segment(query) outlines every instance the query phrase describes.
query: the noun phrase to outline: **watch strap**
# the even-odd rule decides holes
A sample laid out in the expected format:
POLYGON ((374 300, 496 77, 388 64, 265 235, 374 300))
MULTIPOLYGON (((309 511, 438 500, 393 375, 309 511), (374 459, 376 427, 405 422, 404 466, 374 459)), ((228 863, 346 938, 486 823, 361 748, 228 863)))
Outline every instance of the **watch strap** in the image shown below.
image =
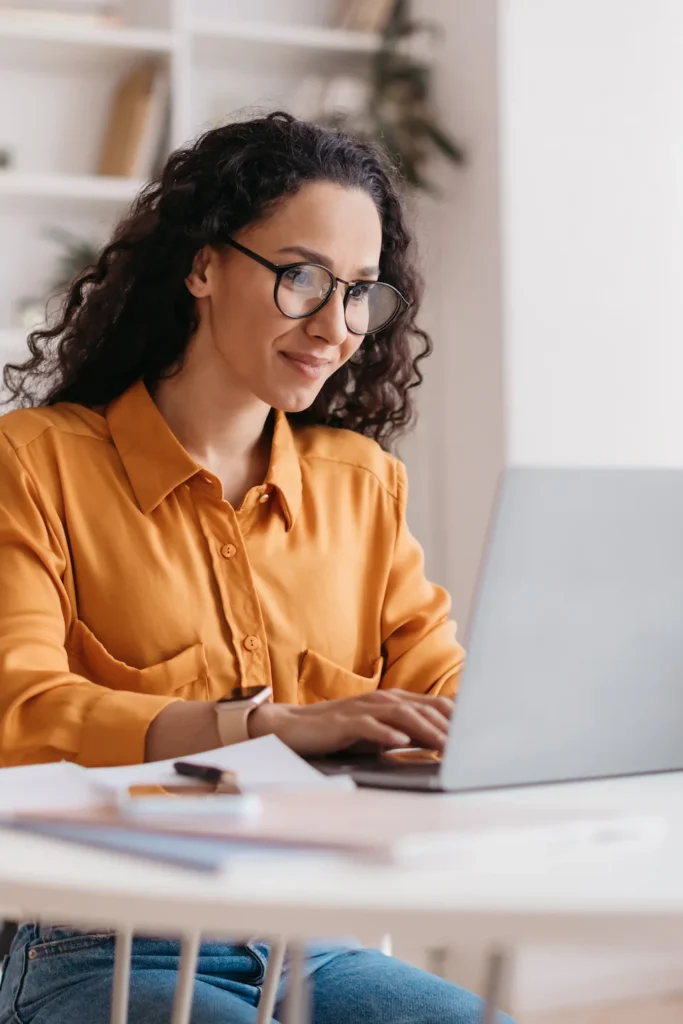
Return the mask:
POLYGON ((250 714, 259 706, 272 696, 272 691, 268 688, 256 698, 229 702, 216 702, 214 706, 216 711, 217 729, 222 747, 249 740, 248 721, 250 714))

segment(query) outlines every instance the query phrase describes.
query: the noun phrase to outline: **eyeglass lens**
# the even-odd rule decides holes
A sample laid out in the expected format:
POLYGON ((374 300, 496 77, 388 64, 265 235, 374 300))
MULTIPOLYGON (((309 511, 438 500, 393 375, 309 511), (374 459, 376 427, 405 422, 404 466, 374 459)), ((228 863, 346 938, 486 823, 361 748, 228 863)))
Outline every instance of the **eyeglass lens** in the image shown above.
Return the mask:
MULTIPOLYGON (((289 317, 298 318, 308 316, 315 312, 326 302, 334 288, 335 280, 332 274, 323 267, 312 264, 300 264, 285 271, 280 278, 276 298, 280 310, 289 317)), ((350 287, 345 304, 346 325, 353 333, 363 334, 378 331, 394 317, 401 303, 400 295, 391 287, 381 282, 360 282, 350 287)))

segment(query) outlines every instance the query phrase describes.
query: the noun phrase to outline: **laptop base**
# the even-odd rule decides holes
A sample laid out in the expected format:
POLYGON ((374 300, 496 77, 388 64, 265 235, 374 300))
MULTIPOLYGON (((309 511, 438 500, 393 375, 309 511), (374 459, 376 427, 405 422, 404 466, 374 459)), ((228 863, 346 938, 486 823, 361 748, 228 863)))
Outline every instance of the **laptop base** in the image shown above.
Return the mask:
POLYGON ((431 792, 444 792, 441 782, 441 766, 437 761, 421 765, 406 763, 392 763, 376 755, 351 755, 347 754, 312 760, 308 763, 326 775, 349 775, 359 787, 431 792))

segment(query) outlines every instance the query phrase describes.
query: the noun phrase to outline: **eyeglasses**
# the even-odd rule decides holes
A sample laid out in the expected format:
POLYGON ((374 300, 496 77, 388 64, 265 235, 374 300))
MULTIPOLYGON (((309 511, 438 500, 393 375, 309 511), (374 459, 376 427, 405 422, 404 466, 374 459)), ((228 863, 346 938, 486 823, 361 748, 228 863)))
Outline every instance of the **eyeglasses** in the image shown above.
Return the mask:
POLYGON ((375 281, 346 281, 335 276, 327 267, 316 263, 300 262, 283 265, 273 263, 232 239, 228 239, 226 243, 268 269, 275 274, 274 300, 277 307, 285 316, 294 319, 306 318, 316 313, 328 303, 340 283, 346 286, 343 302, 346 325, 351 334, 362 335, 378 332, 387 326, 410 305, 397 289, 387 283, 375 281))

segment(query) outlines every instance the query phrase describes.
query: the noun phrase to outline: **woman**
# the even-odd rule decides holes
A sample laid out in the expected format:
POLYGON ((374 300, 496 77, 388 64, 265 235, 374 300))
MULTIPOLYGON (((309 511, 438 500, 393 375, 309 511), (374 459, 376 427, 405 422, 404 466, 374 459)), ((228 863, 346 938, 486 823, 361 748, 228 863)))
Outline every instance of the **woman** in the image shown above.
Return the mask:
MULTIPOLYGON (((0 751, 6 765, 69 759, 86 766, 124 764, 184 755, 272 732, 300 754, 332 753, 362 741, 379 748, 410 743, 442 748, 462 659, 444 593, 424 580, 421 551, 405 526, 405 470, 384 448, 411 419, 410 389, 421 380, 417 365, 431 346, 414 322, 420 294, 402 206, 390 173, 372 147, 279 114, 214 130, 170 157, 160 180, 146 188, 93 267, 72 286, 58 323, 31 336, 31 359, 4 372, 9 391, 26 407, 0 419, 0 751), (274 701, 217 705, 221 697, 271 686, 274 701)), ((0 1023, 52 1024, 107 1022, 113 963, 113 937, 24 924, 15 939, 0 994, 0 1023)), ((369 950, 330 944, 310 950, 309 963, 317 1024, 449 1021, 458 1024, 478 1021, 479 1001, 456 987, 369 950)), ((267 946, 202 946, 193 1005, 193 1024, 254 1021, 267 946)), ((168 1021, 178 962, 177 944, 141 938, 134 943, 130 1024, 168 1021)))

